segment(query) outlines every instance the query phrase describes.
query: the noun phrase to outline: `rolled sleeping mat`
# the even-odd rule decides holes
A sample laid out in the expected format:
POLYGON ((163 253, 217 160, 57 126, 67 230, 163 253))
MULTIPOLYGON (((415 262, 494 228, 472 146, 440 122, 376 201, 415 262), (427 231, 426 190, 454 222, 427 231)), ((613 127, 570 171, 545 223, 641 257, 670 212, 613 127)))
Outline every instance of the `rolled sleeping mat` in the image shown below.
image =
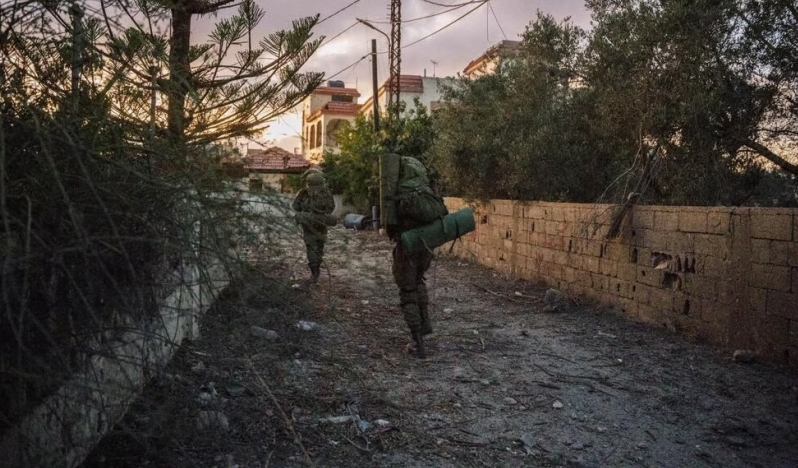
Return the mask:
POLYGON ((308 226, 318 225, 322 225, 330 227, 334 227, 338 222, 336 217, 330 214, 313 213, 303 212, 297 212, 294 217, 298 223, 308 226))
POLYGON ((475 230, 474 212, 469 208, 464 208, 456 212, 451 213, 441 219, 437 220, 430 224, 404 232, 401 236, 402 247, 408 252, 412 253, 421 251, 425 249, 433 249, 475 230))

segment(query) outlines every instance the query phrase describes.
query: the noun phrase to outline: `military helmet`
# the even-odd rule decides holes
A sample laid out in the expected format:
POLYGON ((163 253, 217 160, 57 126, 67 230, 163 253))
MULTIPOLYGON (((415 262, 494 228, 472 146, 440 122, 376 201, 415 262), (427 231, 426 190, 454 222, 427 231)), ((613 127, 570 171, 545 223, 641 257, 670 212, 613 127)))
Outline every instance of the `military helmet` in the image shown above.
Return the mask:
POLYGON ((308 176, 312 174, 322 174, 322 172, 320 168, 316 167, 312 167, 303 172, 303 173, 301 177, 306 180, 308 176))
POLYGON ((321 172, 314 172, 307 175, 306 181, 307 185, 312 187, 316 187, 324 185, 325 179, 321 172))

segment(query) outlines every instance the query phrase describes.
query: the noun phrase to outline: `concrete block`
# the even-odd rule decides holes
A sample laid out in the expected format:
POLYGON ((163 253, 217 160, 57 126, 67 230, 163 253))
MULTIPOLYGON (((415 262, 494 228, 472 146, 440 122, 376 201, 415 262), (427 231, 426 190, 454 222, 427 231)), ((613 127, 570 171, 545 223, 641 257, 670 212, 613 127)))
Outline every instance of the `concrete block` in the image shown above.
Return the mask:
POLYGON ((634 299, 629 299, 621 298, 618 305, 621 311, 625 316, 633 318, 638 318, 638 304, 634 299))
POLYGON ((729 212, 724 212, 710 211, 707 216, 707 233, 726 235, 729 234, 730 230, 729 228, 731 215, 729 212))
POLYGON ((679 214, 677 211, 669 211, 659 210, 654 213, 655 229, 658 231, 663 232, 674 231, 678 230, 679 214))
POLYGON ((684 274, 683 290, 692 296, 699 298, 715 301, 717 297, 717 293, 716 289, 717 279, 691 274, 684 274))
POLYGON ((644 266, 650 266, 652 254, 653 250, 647 247, 635 247, 632 252, 633 261, 635 254, 634 250, 638 251, 637 252, 636 256, 637 260, 630 263, 644 266))
POLYGON ((791 289, 791 268, 784 266, 780 266, 768 264, 762 264, 752 263, 749 275, 749 286, 758 287, 770 290, 789 292, 791 289))
POLYGON ((559 235, 551 235, 547 237, 547 243, 551 249, 555 249, 559 251, 563 251, 567 250, 567 238, 559 235))
POLYGON ((576 275, 577 270, 569 266, 564 266, 562 270, 563 276, 563 281, 570 283, 577 283, 577 273, 576 275))
POLYGON ((697 262, 697 273, 710 277, 728 277, 732 263, 731 261, 724 258, 712 256, 698 257, 703 260, 697 262))
POLYGON ((707 212, 703 210, 698 210, 694 211, 680 211, 678 214, 678 229, 682 232, 705 233, 707 232, 708 219, 707 212))
POLYGON ((611 242, 606 242, 604 249, 604 257, 611 259, 618 260, 627 260, 629 256, 629 249, 628 245, 615 241, 611 242))
POLYGON ((547 235, 554 236, 558 236, 562 233, 563 227, 561 222, 556 221, 552 220, 545 221, 544 231, 547 235))
POLYGON ((531 220, 539 220, 543 219, 543 208, 539 206, 527 206, 524 210, 524 217, 531 220))
POLYGON ((643 284, 632 284, 632 291, 633 297, 638 303, 643 304, 650 305, 651 301, 651 291, 656 288, 643 284))
POLYGON ((788 264, 793 267, 798 267, 798 241, 795 241, 789 244, 788 264))
POLYGON ((756 328, 749 331, 753 342, 755 343, 754 348, 763 355, 768 357, 780 359, 788 359, 787 352, 789 346, 790 332, 790 320, 776 315, 766 314, 759 321, 756 328))
POLYGON ((750 244, 751 248, 751 261, 763 264, 770 263, 770 243, 773 242, 769 239, 752 239, 750 244))
POLYGON ((539 271, 539 264, 540 264, 539 260, 535 258, 527 257, 525 260, 525 270, 532 275, 537 275, 539 271))
MULTIPOLYGON (((784 241, 774 240, 770 242, 769 257, 769 263, 777 265, 789 265, 790 263, 791 250, 796 244, 790 241, 784 241)), ((758 239, 751 239, 753 241, 758 239)))
POLYGON ((617 272, 618 265, 615 261, 605 258, 601 258, 599 262, 599 273, 606 276, 611 277, 617 277, 617 272))
POLYGON ((632 282, 636 281, 636 279, 638 272, 638 268, 635 264, 623 263, 619 262, 617 266, 617 277, 622 280, 632 282))
POLYGON ((638 268, 637 283, 652 286, 658 288, 662 286, 665 272, 664 270, 657 270, 651 267, 639 266, 638 268))
POLYGON ((654 211, 649 208, 641 207, 635 207, 632 214, 631 218, 632 222, 632 227, 634 230, 641 229, 654 229, 654 211))
POLYGON ((792 320, 798 320, 798 294, 792 293, 785 293, 777 291, 768 291, 767 298, 767 313, 770 314, 792 320))
POLYGON ((726 345, 729 340, 729 326, 730 314, 728 309, 722 308, 714 304, 706 304, 702 311, 701 320, 699 324, 699 336, 708 342, 719 345, 726 345))
POLYGON ((751 212, 751 238, 759 238, 792 241, 794 220, 792 215, 782 214, 768 214, 758 210, 751 212))
POLYGON ((671 317, 673 326, 673 330, 686 335, 689 339, 693 340, 700 336, 700 330, 703 324, 698 318, 682 315, 675 315, 671 317))
POLYGON ((566 252, 561 251, 556 249, 553 254, 553 258, 552 258, 554 263, 560 265, 568 265, 570 261, 570 255, 566 252))
POLYGON ((632 299, 634 297, 634 293, 632 290, 632 282, 616 279, 610 279, 610 288, 611 292, 618 296, 622 298, 628 299, 632 299))
POLYGON ((704 302, 702 305, 700 318, 702 322, 713 323, 727 327, 729 324, 729 320, 731 315, 731 311, 728 307, 720 305, 716 303, 708 302, 704 302))
POLYGON ((695 237, 703 234, 698 234, 678 232, 667 233, 666 250, 675 254, 684 253, 691 253, 695 252, 695 237))
POLYGON ((673 291, 664 289, 656 288, 652 288, 651 293, 650 305, 653 307, 656 307, 664 311, 668 311, 672 310, 673 306, 673 291))
POLYGON ((728 258, 730 251, 730 239, 725 236, 710 234, 695 234, 693 237, 693 252, 697 255, 707 255, 723 259, 728 258))
POLYGON ((591 274, 591 288, 596 291, 606 292, 609 291, 609 278, 605 276, 598 274, 591 274))
POLYGON ((534 246, 538 246, 542 245, 545 236, 541 233, 535 232, 530 231, 527 237, 527 240, 529 244, 534 246))
POLYGON ((796 293, 798 293, 798 268, 792 268, 791 281, 791 292, 796 293))
POLYGON ((748 290, 748 307, 752 314, 759 316, 766 314, 768 310, 768 290, 765 289, 749 287, 748 290))
POLYGON ((789 324, 789 328, 788 341, 789 346, 798 350, 798 320, 791 320, 789 324))
POLYGON ((660 325, 662 324, 662 313, 661 309, 647 305, 638 303, 638 319, 646 323, 660 325))
POLYGON ((600 257, 603 251, 603 243, 599 241, 593 240, 586 240, 584 246, 586 254, 591 256, 600 257))
POLYGON ((598 257, 590 256, 582 256, 582 261, 583 269, 592 273, 600 273, 600 260, 598 257))
POLYGON ((686 317, 690 317, 700 321, 702 307, 704 303, 710 302, 684 293, 674 292, 673 295, 673 305, 672 312, 676 315, 686 317))

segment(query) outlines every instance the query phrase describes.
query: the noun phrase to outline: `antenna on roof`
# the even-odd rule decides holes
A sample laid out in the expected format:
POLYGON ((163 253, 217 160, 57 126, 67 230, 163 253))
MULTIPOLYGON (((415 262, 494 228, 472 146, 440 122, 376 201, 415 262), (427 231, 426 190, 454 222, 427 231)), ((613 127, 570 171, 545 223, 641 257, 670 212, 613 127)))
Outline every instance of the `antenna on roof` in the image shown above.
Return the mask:
POLYGON ((430 60, 430 61, 433 65, 433 77, 436 77, 436 69, 438 62, 434 60, 430 60))

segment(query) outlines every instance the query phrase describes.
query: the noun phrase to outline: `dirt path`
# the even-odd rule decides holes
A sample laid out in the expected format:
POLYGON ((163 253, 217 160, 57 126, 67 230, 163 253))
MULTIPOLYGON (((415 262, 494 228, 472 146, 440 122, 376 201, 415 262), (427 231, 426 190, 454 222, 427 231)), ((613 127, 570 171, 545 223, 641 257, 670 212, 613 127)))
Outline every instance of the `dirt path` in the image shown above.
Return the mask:
POLYGON ((390 275, 390 244, 372 233, 338 231, 327 250, 330 272, 321 285, 308 291, 291 278, 306 276, 301 252, 294 250, 280 261, 261 264, 266 276, 253 274, 223 297, 205 318, 202 341, 185 346, 165 374, 156 379, 121 426, 95 452, 86 466, 253 467, 284 466, 382 466, 651 466, 798 467, 798 401, 789 393, 795 375, 764 363, 736 364, 725 351, 687 342, 677 335, 631 323, 597 307, 571 304, 554 313, 544 313, 544 288, 522 281, 509 281, 484 268, 450 259, 438 259, 430 273, 436 332, 429 342, 429 358, 421 362, 402 353, 409 338, 397 306, 398 296, 390 275), (306 329, 296 328, 301 319, 306 329))

